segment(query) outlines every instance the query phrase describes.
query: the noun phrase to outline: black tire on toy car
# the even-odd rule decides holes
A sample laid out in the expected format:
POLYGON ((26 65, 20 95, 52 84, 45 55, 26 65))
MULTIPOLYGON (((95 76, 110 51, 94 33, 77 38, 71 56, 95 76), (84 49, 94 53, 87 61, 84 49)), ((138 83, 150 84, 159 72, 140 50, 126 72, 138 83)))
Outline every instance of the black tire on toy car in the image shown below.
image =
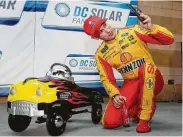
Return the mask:
POLYGON ((46 124, 47 131, 49 135, 54 136, 58 136, 62 134, 65 130, 66 126, 66 120, 64 120, 63 116, 60 110, 62 109, 59 107, 54 107, 53 110, 50 111, 53 111, 49 113, 47 117, 46 124))
POLYGON ((98 124, 100 121, 102 117, 102 113, 103 109, 102 111, 102 106, 103 105, 94 103, 93 105, 92 103, 92 114, 91 112, 92 121, 94 124, 98 124))
POLYGON ((10 129, 16 132, 21 132, 25 130, 29 125, 31 121, 31 117, 27 116, 14 115, 10 114, 9 113, 8 122, 10 129))

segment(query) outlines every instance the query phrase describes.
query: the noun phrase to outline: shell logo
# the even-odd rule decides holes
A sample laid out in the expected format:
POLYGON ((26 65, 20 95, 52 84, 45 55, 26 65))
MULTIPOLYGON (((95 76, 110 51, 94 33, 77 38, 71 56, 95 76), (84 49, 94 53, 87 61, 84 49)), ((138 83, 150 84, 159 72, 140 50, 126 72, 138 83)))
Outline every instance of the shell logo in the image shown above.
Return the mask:
POLYGON ((121 54, 120 59, 122 63, 126 63, 131 61, 132 59, 132 55, 130 53, 126 52, 125 52, 121 54))

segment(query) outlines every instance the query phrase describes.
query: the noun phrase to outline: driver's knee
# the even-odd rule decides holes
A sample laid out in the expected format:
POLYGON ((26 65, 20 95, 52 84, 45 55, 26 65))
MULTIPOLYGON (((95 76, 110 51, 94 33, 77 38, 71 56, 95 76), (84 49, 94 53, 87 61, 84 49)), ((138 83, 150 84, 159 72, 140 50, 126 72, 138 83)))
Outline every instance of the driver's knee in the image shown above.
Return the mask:
POLYGON ((104 128, 116 128, 122 125, 122 120, 114 118, 115 117, 105 117, 103 118, 102 118, 101 122, 104 128))

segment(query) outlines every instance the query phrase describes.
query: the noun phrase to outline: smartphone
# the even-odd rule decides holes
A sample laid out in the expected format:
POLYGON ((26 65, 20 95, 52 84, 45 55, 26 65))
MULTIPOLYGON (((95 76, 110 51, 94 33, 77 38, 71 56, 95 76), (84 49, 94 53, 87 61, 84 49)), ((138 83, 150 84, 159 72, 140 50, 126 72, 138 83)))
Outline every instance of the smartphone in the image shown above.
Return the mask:
POLYGON ((139 8, 135 7, 134 7, 130 4, 128 4, 128 5, 133 12, 137 15, 138 18, 142 23, 145 19, 144 18, 140 16, 140 12, 142 12, 139 8))

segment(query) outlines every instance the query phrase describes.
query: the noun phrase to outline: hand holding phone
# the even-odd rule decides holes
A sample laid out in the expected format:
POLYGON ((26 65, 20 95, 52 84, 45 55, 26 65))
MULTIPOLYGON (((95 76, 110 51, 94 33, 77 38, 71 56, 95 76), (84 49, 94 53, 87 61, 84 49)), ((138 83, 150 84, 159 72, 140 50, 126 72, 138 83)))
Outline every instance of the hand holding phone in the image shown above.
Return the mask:
POLYGON ((142 13, 142 10, 138 9, 140 8, 134 7, 130 4, 128 4, 128 5, 133 12, 137 15, 138 19, 142 22, 146 19, 142 17, 141 18, 140 13, 142 13))
POLYGON ((134 7, 130 4, 127 5, 130 7, 130 8, 137 16, 140 21, 140 26, 141 26, 146 29, 151 30, 153 25, 151 21, 151 18, 147 15, 144 14, 139 8, 135 7, 134 7))

